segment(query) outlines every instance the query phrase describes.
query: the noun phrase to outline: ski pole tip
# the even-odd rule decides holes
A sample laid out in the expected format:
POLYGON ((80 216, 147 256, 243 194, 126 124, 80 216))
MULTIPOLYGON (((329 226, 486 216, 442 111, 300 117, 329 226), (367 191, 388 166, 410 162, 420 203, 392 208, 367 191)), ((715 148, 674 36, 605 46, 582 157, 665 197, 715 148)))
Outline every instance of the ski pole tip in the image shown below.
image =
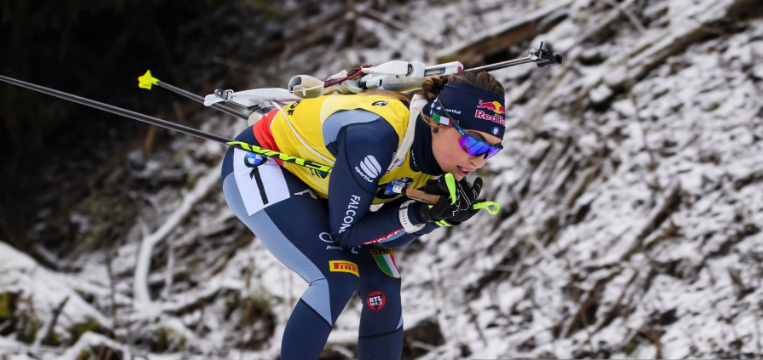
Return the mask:
POLYGON ((150 90, 152 85, 158 85, 159 80, 155 78, 151 75, 150 70, 146 70, 148 71, 142 76, 138 78, 139 82, 139 87, 142 88, 150 90))

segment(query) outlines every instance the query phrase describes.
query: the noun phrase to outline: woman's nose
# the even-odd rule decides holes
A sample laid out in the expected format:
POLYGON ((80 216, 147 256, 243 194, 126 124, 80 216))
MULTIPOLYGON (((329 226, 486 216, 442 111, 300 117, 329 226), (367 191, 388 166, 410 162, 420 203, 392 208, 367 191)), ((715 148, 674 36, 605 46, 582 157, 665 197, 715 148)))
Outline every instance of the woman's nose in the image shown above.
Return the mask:
POLYGON ((482 167, 486 162, 488 160, 486 160, 484 155, 478 155, 476 156, 471 156, 470 158, 470 162, 474 169, 478 169, 482 167))

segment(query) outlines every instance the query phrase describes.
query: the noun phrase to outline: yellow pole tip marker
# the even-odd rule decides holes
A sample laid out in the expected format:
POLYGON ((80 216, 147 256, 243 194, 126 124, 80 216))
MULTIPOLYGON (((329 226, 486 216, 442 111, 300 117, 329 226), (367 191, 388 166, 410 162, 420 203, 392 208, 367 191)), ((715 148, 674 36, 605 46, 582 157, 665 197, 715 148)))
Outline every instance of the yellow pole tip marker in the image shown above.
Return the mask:
POLYGON ((152 85, 158 85, 159 80, 155 78, 151 75, 150 70, 148 70, 144 75, 138 78, 139 82, 139 87, 141 88, 148 89, 150 90, 152 85))

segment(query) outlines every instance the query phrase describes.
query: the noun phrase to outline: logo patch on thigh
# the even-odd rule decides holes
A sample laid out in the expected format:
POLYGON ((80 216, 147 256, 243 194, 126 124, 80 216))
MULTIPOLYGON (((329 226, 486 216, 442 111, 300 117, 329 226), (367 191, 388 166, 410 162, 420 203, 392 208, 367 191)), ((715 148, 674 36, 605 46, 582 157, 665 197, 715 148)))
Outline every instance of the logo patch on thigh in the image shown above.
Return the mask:
POLYGON ((376 311, 381 310, 385 306, 386 302, 386 297, 381 291, 375 291, 370 293, 367 297, 366 302, 370 309, 376 311))
POLYGON ((354 263, 349 261, 339 260, 335 260, 333 261, 329 261, 330 271, 333 272, 345 272, 353 274, 359 277, 358 266, 354 263))
POLYGON ((276 161, 269 161, 263 156, 239 149, 235 149, 233 166, 236 183, 242 201, 248 215, 251 215, 263 209, 279 202, 287 199, 291 196, 281 167, 276 161))
POLYGON ((394 278, 399 279, 400 275, 396 266, 393 254, 391 249, 370 249, 370 252, 380 270, 387 275, 394 278))

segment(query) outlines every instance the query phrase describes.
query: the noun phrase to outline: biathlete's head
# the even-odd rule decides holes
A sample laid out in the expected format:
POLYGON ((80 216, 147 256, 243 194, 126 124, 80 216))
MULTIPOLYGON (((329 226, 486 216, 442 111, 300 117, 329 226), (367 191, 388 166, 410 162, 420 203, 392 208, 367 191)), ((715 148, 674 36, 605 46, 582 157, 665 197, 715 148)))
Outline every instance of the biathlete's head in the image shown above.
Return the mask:
POLYGON ((428 124, 432 132, 432 148, 434 156, 443 171, 450 173, 459 181, 471 172, 484 166, 487 160, 503 148, 501 143, 505 130, 505 92, 503 86, 491 75, 484 71, 464 73, 447 77, 431 77, 426 79, 418 93, 430 102, 421 113, 421 118, 428 124))

